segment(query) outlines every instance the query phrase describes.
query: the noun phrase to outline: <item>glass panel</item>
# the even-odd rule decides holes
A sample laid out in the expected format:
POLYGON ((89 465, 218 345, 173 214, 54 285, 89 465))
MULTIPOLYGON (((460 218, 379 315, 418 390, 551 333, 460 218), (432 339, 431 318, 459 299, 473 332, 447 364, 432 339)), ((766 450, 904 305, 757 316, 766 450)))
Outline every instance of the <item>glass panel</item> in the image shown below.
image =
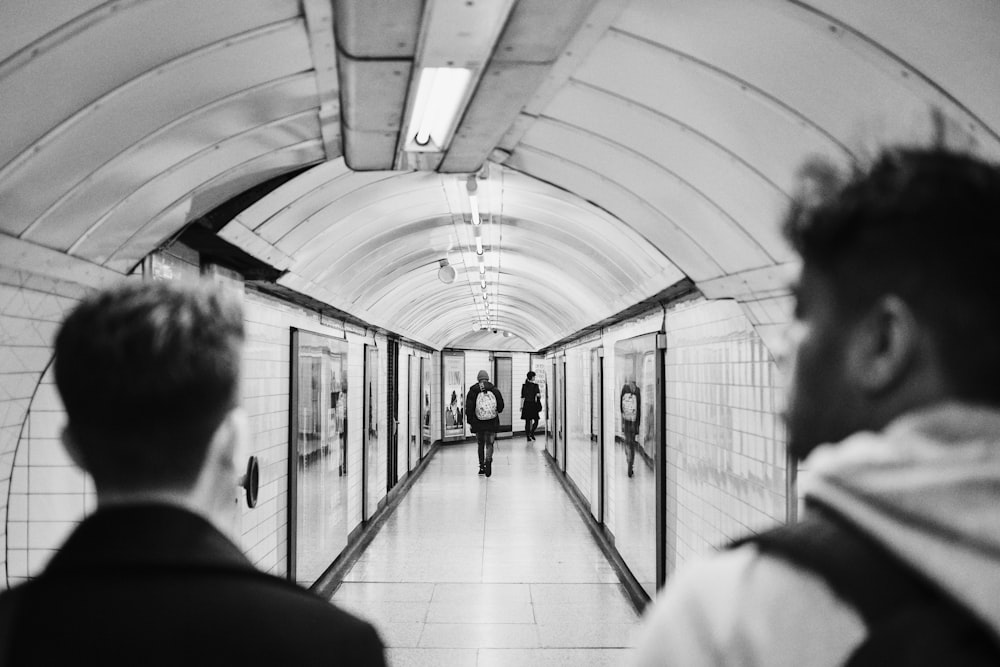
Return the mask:
POLYGON ((539 416, 539 422, 537 432, 546 432, 547 406, 547 396, 546 367, 544 361, 544 357, 533 354, 530 358, 531 369, 536 373, 535 382, 538 384, 542 405, 539 416))
POLYGON ((656 582, 656 442, 654 407, 656 387, 655 349, 656 335, 650 334, 618 342, 615 346, 615 386, 619 388, 615 413, 616 428, 614 468, 615 482, 615 544, 632 573, 651 598, 655 596, 656 582))
POLYGON ((443 353, 444 375, 443 395, 444 403, 444 439, 464 439, 466 433, 464 409, 465 399, 465 353, 443 353))
POLYGON ((379 362, 377 348, 366 345, 365 380, 364 446, 365 450, 365 519, 370 518, 376 510, 378 501, 382 494, 382 490, 378 482, 380 471, 385 469, 384 464, 380 466, 379 461, 385 461, 385 457, 380 457, 378 430, 378 384, 379 362))
POLYGON ((347 341, 299 331, 293 357, 296 365, 297 401, 295 408, 296 509, 295 540, 296 581, 307 586, 315 582, 347 545, 347 341))
POLYGON ((410 355, 409 361, 408 377, 409 381, 408 392, 408 470, 414 470, 420 458, 419 437, 421 425, 421 413, 420 388, 421 384, 420 369, 420 358, 410 355))
POLYGON ((431 360, 423 357, 420 361, 421 375, 421 458, 423 458, 431 444, 431 360))
POLYGON ((557 440, 557 453, 556 457, 559 469, 566 472, 566 441, 568 434, 568 429, 566 423, 566 363, 564 358, 557 363, 556 381, 557 385, 556 404, 556 409, 558 413, 558 420, 556 424, 557 440))
POLYGON ((497 357, 496 362, 495 380, 496 386, 505 402, 505 409, 499 414, 500 432, 511 433, 514 410, 518 407, 519 401, 515 401, 513 395, 512 359, 508 357, 497 357))
POLYGON ((602 361, 599 348, 591 351, 590 360, 591 369, 590 378, 590 411, 591 479, 591 513, 600 524, 603 520, 603 498, 602 459, 603 449, 601 445, 602 435, 602 361))

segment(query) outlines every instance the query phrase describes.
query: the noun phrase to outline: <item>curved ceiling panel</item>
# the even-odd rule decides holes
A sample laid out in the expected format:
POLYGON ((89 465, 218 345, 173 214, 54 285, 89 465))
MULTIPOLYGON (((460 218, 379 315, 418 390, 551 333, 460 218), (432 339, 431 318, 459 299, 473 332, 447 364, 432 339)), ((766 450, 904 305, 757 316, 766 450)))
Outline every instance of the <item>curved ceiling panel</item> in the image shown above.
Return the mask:
MULTIPOLYGON (((709 67, 774 100, 856 152, 869 151, 874 143, 926 140, 933 121, 927 111, 928 103, 954 105, 923 82, 914 65, 886 50, 874 48, 863 36, 822 14, 788 2, 731 3, 675 2, 669 14, 651 0, 633 3, 615 27, 636 38, 645 40, 709 67)), ((896 22, 909 24, 909 12, 893 11, 896 22)))
MULTIPOLYGON (((720 145, 711 141, 690 128, 648 108, 628 103, 605 91, 578 83, 570 83, 545 111, 547 115, 575 128, 603 138, 662 167, 671 174, 683 174, 691 196, 713 202, 721 214, 753 237, 771 258, 787 258, 788 250, 773 222, 788 205, 789 196, 762 174, 720 145)), ((608 176, 617 180, 630 173, 616 168, 608 176)))
POLYGON ((47 207, 40 215, 28 209, 27 201, 22 208, 25 218, 34 220, 22 233, 22 237, 54 248, 77 240, 92 221, 99 220, 135 192, 155 181, 158 176, 173 169, 205 151, 220 150, 220 141, 231 141, 258 128, 268 133, 278 124, 314 112, 315 92, 311 77, 298 75, 238 93, 219 102, 181 116, 178 120, 150 134, 103 163, 103 151, 77 152, 48 152, 31 161, 4 181, 3 191, 32 192, 34 201, 47 207), (61 190, 51 186, 28 190, 27 185, 31 182, 72 184, 56 201, 48 201, 61 190), (219 128, 221 118, 226 118, 226 133, 220 133, 219 128), (59 155, 80 156, 77 160, 58 160, 59 155))
POLYGON ((194 188, 183 193, 165 209, 141 226, 132 225, 134 232, 103 264, 108 267, 124 273, 131 271, 141 260, 193 220, 197 220, 228 200, 267 180, 321 160, 325 154, 322 139, 309 139, 301 142, 275 148, 253 156, 200 183, 194 188))
POLYGON ((256 253, 259 258, 282 256, 281 268, 289 271, 280 281, 361 318, 435 347, 445 347, 485 317, 480 279, 487 284, 488 301, 494 306, 491 328, 503 328, 537 349, 619 311, 623 300, 645 299, 682 279, 684 275, 638 233, 605 212, 564 191, 493 165, 476 176, 476 191, 484 224, 473 226, 466 177, 423 172, 354 174, 337 160, 317 167, 272 192, 220 231, 221 235, 256 253), (436 277, 440 260, 447 260, 457 272, 454 284, 443 286, 436 277), (474 242, 479 233, 486 259, 482 275, 474 242))
MULTIPOLYGON (((0 234, 22 248, 33 245, 125 272, 196 219, 277 176, 315 164, 230 220, 218 234, 281 272, 280 283, 370 323, 433 347, 453 345, 538 350, 651 298, 687 277, 707 296, 739 299, 756 325, 766 328, 788 319, 786 279, 795 262, 777 231, 804 158, 819 156, 852 167, 884 143, 936 141, 1000 158, 1000 5, 991 0, 891 0, 713 0, 581 0, 557 12, 541 1, 511 0, 512 19, 485 34, 501 35, 471 97, 455 143, 433 160, 406 160, 407 164, 473 165, 490 156, 474 174, 350 170, 340 155, 344 141, 341 99, 353 120, 404 119, 412 93, 405 73, 419 68, 424 48, 446 58, 457 26, 434 0, 414 0, 402 12, 352 0, 65 0, 58 3, 12 0, 0 3, 0 234), (401 60, 391 83, 355 80, 369 95, 356 96, 337 77, 372 56, 401 60), (455 281, 446 285, 436 277, 442 260, 456 269, 455 281), (485 223, 475 227, 469 195, 473 189, 485 223), (356 62, 336 61, 346 51, 356 62)), ((398 130, 351 138, 356 155, 378 155, 381 141, 396 145, 398 130)))
POLYGON ((226 139, 193 155, 182 162, 172 166, 147 182, 92 223, 86 233, 69 247, 69 252, 102 264, 140 226, 160 212, 173 206, 175 202, 188 198, 199 185, 264 154, 318 138, 319 134, 318 120, 314 112, 310 111, 226 139))
MULTIPOLYGON (((1000 86, 983 84, 984 66, 994 65, 1000 51, 1000 10, 994 0, 951 0, 945 9, 936 0, 909 0, 901 3, 843 2, 836 0, 813 0, 812 4, 819 11, 855 32, 867 51, 891 55, 906 63, 925 89, 937 91, 948 99, 950 106, 960 108, 969 114, 965 128, 972 133, 993 138, 980 143, 995 156, 1000 128, 1000 86), (984 56, 993 57, 993 62, 984 61, 984 56)), ((903 70, 897 69, 892 73, 904 76, 903 70)), ((872 57, 878 63, 882 58, 872 57)))
MULTIPOLYGON (((69 20, 13 56, 0 67, 0 100, 16 100, 17 105, 32 109, 35 113, 10 115, 5 103, 1 108, 13 140, 4 143, 0 156, 0 164, 5 164, 56 126, 95 100, 121 87, 124 83, 155 71, 164 64, 215 44, 224 45, 226 41, 263 26, 299 16, 298 2, 294 0, 221 0, 210 2, 199 0, 153 0, 142 2, 108 2, 85 14, 69 20)), ((220 80, 189 74, 187 81, 190 86, 220 84, 220 80)), ((147 91, 146 98, 170 104, 170 97, 147 91)), ((16 15, 4 11, 4 20, 19 22, 16 15)))

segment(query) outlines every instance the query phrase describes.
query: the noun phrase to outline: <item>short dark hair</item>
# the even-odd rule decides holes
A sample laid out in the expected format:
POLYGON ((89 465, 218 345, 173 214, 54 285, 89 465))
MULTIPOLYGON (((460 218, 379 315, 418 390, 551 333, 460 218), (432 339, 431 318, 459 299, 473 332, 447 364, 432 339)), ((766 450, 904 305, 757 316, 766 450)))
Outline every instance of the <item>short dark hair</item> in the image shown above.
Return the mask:
POLYGON ((534 379, 535 375, 537 374, 533 371, 528 371, 527 374, 527 379, 530 380, 534 379))
POLYGON ((242 345, 244 337, 242 309, 239 302, 207 284, 187 285, 170 282, 129 281, 88 296, 71 311, 58 332, 55 345, 55 379, 68 416, 67 428, 83 461, 99 488, 138 489, 154 487, 187 488, 194 483, 204 463, 208 444, 225 415, 238 404, 242 345))
POLYGON ((906 302, 919 320, 931 333, 957 398, 1000 404, 1000 347, 997 343, 1000 324, 1000 167, 980 159, 941 148, 890 148, 881 153, 870 168, 846 175, 822 161, 807 164, 799 174, 805 187, 793 203, 784 226, 785 234, 805 264, 829 278, 840 314, 849 319, 863 313, 880 297, 891 292, 906 302))

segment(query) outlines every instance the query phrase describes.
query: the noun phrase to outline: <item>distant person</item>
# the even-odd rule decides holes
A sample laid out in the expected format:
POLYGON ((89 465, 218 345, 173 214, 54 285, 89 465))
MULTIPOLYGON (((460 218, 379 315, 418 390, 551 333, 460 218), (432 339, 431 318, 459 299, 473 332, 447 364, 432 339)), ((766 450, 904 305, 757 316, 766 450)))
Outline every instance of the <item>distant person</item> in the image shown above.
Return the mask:
POLYGON ((477 375, 477 383, 471 386, 467 394, 465 405, 465 411, 471 430, 477 437, 479 464, 479 473, 489 478, 492 474, 492 463, 496 433, 499 429, 499 414, 504 408, 504 400, 501 394, 489 380, 489 374, 484 370, 480 370, 477 375))
POLYGON ((684 569, 671 579, 648 613, 637 651, 636 665, 796 665, 1000 665, 1000 231, 1000 167, 943 149, 885 151, 871 169, 845 180, 833 169, 814 162, 803 174, 807 180, 787 219, 785 233, 803 260, 795 290, 796 308, 779 361, 787 371, 787 403, 784 410, 789 451, 805 461, 803 521, 769 532, 684 569))
POLYGON ((536 440, 535 433, 538 425, 541 407, 541 396, 539 386, 535 383, 534 379, 537 374, 533 371, 528 371, 526 379, 521 388, 521 418, 525 423, 525 432, 527 440, 532 441, 536 440))
POLYGON ((232 540, 240 518, 236 487, 246 464, 247 416, 240 406, 240 375, 244 328, 240 306, 207 286, 130 281, 83 299, 63 322, 55 341, 55 378, 68 418, 61 438, 72 459, 93 476, 98 506, 73 532, 38 577, 0 595, 0 665, 22 665, 385 665, 382 642, 373 627, 295 584, 257 570, 232 540))
POLYGON ((637 440, 641 421, 642 410, 641 393, 633 377, 629 376, 626 380, 620 393, 620 404, 628 477, 634 477, 634 461, 638 444, 637 440))

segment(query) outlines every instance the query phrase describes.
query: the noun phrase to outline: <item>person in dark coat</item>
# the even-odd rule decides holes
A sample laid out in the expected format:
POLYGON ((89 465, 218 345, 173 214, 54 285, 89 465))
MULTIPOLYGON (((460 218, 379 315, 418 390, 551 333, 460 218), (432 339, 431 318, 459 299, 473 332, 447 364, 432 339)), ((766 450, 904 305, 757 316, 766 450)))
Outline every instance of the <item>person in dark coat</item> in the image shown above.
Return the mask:
POLYGON ((96 511, 81 522, 38 577, 0 594, 0 665, 172 665, 195 664, 260 665, 386 665, 383 644, 373 626, 295 584, 256 569, 231 538, 239 523, 238 486, 246 461, 247 416, 239 406, 243 319, 240 305, 209 286, 129 281, 85 298, 64 321, 55 343, 55 378, 68 418, 62 437, 70 456, 92 476, 97 496, 96 511))
POLYGON ((499 413, 503 411, 505 406, 503 398, 499 391, 489 380, 489 374, 484 370, 480 370, 477 375, 477 383, 471 386, 467 394, 465 405, 466 418, 472 431, 477 437, 479 464, 479 473, 489 478, 492 473, 492 463, 496 433, 499 429, 499 413))
POLYGON ((521 419, 525 421, 525 432, 527 440, 534 441, 541 408, 541 398, 539 386, 533 381, 536 375, 534 371, 528 371, 526 382, 522 384, 521 395, 521 419))
POLYGON ((637 439, 640 427, 642 410, 641 392, 633 377, 629 376, 622 388, 620 398, 625 450, 628 468, 628 477, 634 477, 634 461, 638 444, 637 439))

